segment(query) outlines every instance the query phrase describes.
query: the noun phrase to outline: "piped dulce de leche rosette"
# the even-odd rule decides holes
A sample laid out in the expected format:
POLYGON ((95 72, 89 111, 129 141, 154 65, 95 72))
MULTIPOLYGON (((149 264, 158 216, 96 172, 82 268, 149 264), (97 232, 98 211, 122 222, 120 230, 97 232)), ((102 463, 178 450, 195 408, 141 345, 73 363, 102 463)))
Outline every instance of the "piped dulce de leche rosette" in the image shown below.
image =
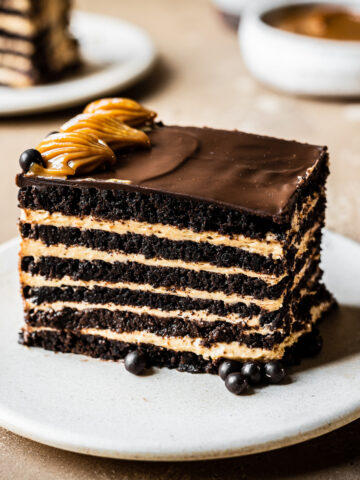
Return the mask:
POLYGON ((114 360, 126 358, 125 367, 138 374, 147 366, 164 366, 190 372, 219 372, 231 392, 240 393, 251 383, 282 381, 285 365, 321 350, 321 339, 315 326, 335 302, 321 282, 320 246, 325 210, 325 183, 328 172, 327 148, 239 132, 192 127, 166 126, 154 122, 156 114, 131 100, 115 98, 98 100, 41 142, 35 150, 26 151, 21 157, 22 173, 18 175, 21 238, 20 272, 25 318, 20 340, 25 344, 68 353, 77 353, 114 360))
POLYGON ((26 150, 20 158, 20 165, 26 175, 62 177, 72 175, 88 173, 113 166, 116 162, 114 150, 126 147, 150 147, 150 141, 147 135, 142 130, 129 127, 127 123, 133 124, 134 118, 138 119, 135 124, 145 126, 152 122, 155 117, 155 113, 144 108, 138 103, 128 99, 117 98, 119 99, 104 99, 100 102, 95 102, 87 106, 88 111, 76 116, 61 126, 59 132, 52 132, 34 149, 26 150))

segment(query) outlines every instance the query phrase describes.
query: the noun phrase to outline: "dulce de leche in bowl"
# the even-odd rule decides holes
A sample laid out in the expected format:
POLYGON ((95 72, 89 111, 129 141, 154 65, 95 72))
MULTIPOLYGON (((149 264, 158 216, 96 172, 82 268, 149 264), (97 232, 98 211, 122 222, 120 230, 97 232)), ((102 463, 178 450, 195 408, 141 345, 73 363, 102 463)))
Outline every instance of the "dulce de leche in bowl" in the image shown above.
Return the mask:
POLYGON ((349 98, 360 97, 360 3, 353 0, 297 0, 289 5, 289 0, 268 0, 264 2, 256 3, 244 11, 239 30, 239 42, 244 62, 250 72, 262 83, 290 94, 324 97, 349 98))
POLYGON ((360 41, 360 4, 358 11, 340 5, 322 4, 310 4, 306 5, 294 5, 274 10, 263 16, 264 21, 270 25, 289 32, 320 38, 335 40, 354 41, 360 41))

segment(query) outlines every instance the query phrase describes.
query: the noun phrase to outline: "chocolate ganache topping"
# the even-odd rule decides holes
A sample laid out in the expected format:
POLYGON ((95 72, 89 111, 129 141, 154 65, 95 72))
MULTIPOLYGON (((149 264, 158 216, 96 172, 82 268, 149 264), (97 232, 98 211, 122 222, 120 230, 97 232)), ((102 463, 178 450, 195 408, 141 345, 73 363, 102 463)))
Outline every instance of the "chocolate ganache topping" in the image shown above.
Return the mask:
POLYGON ((118 98, 103 99, 88 105, 85 113, 78 115, 67 122, 60 128, 60 132, 56 132, 49 135, 37 146, 36 150, 30 149, 23 153, 20 158, 20 165, 27 176, 56 177, 63 177, 86 174, 101 170, 105 170, 114 165, 116 161, 114 150, 127 147, 150 147, 150 139, 140 127, 148 127, 154 120, 156 113, 145 108, 133 100, 118 98), (130 127, 127 123, 137 126, 137 128, 130 127), (40 159, 37 151, 41 154, 40 159))
MULTIPOLYGON (((196 199, 276 218, 280 221, 284 212, 288 209, 295 192, 305 181, 320 162, 327 162, 327 148, 234 131, 226 131, 207 128, 168 126, 155 126, 148 133, 151 144, 151 149, 118 150, 116 164, 105 171, 86 176, 69 177, 66 181, 58 180, 51 180, 52 184, 70 185, 80 187, 94 187, 106 190, 113 189, 139 191, 143 193, 159 192, 182 197, 196 199)), ((32 179, 20 175, 18 185, 48 183, 46 179, 32 179)))

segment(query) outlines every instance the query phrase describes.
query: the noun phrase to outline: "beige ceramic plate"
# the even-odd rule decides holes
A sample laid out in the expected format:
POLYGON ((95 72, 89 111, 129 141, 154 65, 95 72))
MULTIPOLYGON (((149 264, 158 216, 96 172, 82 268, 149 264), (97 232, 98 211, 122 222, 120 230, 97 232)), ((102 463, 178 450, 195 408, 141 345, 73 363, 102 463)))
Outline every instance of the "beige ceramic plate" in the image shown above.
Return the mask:
POLYGON ((165 369, 144 377, 135 377, 125 371, 122 363, 111 363, 79 356, 56 354, 38 349, 29 349, 17 344, 17 332, 22 322, 22 318, 17 279, 17 242, 11 242, 0 249, 0 424, 21 435, 46 444, 73 451, 116 458, 150 460, 186 460, 220 458, 248 454, 286 446, 323 434, 360 417, 360 246, 343 237, 327 232, 324 243, 324 265, 327 283, 341 303, 341 309, 322 326, 326 344, 323 353, 316 359, 308 360, 292 374, 290 383, 268 387, 246 396, 236 397, 228 392, 219 377, 208 375, 193 375, 165 369))

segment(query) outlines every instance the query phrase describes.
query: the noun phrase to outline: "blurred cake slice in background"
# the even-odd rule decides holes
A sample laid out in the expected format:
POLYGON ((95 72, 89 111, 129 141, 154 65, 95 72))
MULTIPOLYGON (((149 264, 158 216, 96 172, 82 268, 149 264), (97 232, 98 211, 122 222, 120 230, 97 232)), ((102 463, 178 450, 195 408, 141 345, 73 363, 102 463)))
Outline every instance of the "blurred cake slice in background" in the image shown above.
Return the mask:
POLYGON ((55 80, 66 72, 79 64, 79 55, 77 42, 70 34, 68 29, 71 4, 70 0, 0 0, 0 84, 15 87, 26 87, 55 80))

